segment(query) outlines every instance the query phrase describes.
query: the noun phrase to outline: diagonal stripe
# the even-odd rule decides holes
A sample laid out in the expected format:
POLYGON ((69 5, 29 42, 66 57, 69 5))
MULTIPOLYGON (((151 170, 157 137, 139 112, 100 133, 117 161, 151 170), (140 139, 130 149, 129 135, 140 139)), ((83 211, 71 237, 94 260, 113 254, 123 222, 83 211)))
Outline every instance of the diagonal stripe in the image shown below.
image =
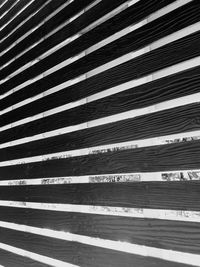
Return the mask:
POLYGON ((25 250, 12 246, 2 243, 0 243, 0 249, 5 250, 18 255, 22 256, 27 257, 36 261, 39 262, 47 264, 51 266, 58 267, 78 267, 78 266, 68 263, 58 260, 45 256, 38 254, 25 250))
POLYGON ((0 206, 7 207, 24 208, 29 209, 46 210, 62 212, 68 212, 92 214, 115 216, 129 217, 136 218, 145 218, 163 220, 171 220, 178 221, 191 222, 200 223, 200 211, 175 210, 159 209, 134 208, 121 207, 101 206, 83 205, 69 204, 47 203, 31 202, 9 201, 0 200, 0 206))
POLYGON ((43 228, 39 228, 26 225, 23 225, 12 223, 0 221, 0 227, 24 232, 43 236, 67 241, 78 242, 80 243, 103 248, 110 249, 122 252, 148 257, 153 257, 163 259, 172 262, 187 264, 194 266, 200 266, 200 255, 195 254, 176 251, 157 248, 146 246, 139 245, 126 242, 108 240, 75 234, 69 233, 62 231, 57 231, 43 228), (192 263, 191 261, 192 258, 192 263))
POLYGON ((47 185, 52 184, 50 185, 67 184, 76 184, 99 183, 123 183, 146 182, 166 182, 168 181, 173 182, 181 181, 179 182, 185 181, 189 181, 200 180, 200 170, 181 170, 177 171, 154 172, 142 173, 126 173, 104 174, 88 175, 80 176, 76 176, 54 177, 50 177, 31 179, 20 179, 0 180, 0 186, 12 186, 43 185, 47 185))
MULTIPOLYGON (((20 164, 37 162, 49 160, 53 159, 57 159, 83 156, 93 154, 101 154, 113 151, 119 151, 131 149, 141 148, 155 146, 166 145, 171 143, 184 142, 188 142, 196 140, 200 140, 200 131, 193 131, 191 132, 181 133, 172 135, 162 136, 146 139, 117 143, 100 146, 80 149, 76 149, 68 151, 63 151, 55 153, 48 154, 22 158, 14 159, 9 160, 0 162, 0 166, 7 166, 20 164)), ((12 147, 14 142, 10 142, 8 145, 2 144, 0 145, 0 149, 3 148, 12 147)))

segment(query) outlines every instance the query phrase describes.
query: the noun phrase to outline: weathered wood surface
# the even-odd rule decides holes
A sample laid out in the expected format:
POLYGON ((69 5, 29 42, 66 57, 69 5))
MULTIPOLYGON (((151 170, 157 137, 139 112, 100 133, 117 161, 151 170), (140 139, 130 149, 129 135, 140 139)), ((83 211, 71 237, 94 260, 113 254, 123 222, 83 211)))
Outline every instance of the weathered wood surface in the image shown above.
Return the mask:
MULTIPOLYGON (((129 3, 124 0, 104 0, 97 3, 87 11, 87 7, 95 2, 90 0, 75 0, 65 6, 68 1, 35 1, 26 9, 0 31, 0 66, 0 112, 0 265, 7 267, 65 266, 98 267, 179 267, 200 266, 200 183, 199 179, 200 153, 200 141, 192 136, 200 131, 200 106, 198 101, 200 90, 200 68, 197 63, 200 55, 200 34, 198 27, 200 16, 200 2, 196 0, 185 3, 172 0, 143 0, 129 3), (101 148, 84 154, 67 155, 68 151, 77 151, 94 147, 131 141, 142 142, 148 138, 157 138, 175 134, 184 136, 187 132, 188 138, 166 139, 164 143, 146 143, 141 147, 115 147, 102 152, 101 148), (32 81, 17 91, 15 87, 34 78, 60 63, 77 55, 84 51, 86 55, 36 81, 32 81), (152 175, 151 180, 117 181, 115 179, 104 182, 99 176, 120 175, 136 173, 152 175), (194 173, 194 179, 166 179, 161 175, 165 174, 189 172, 194 173), (41 60, 40 56, 65 40, 74 36, 81 31, 81 35, 41 60), (109 37, 130 26, 135 27, 103 44, 91 51, 90 48, 109 37), (123 10, 102 22, 102 17, 123 4, 123 10), (51 110, 81 100, 74 108, 64 108, 54 114, 50 114, 51 110), (69 86, 63 85, 63 89, 48 95, 48 90, 69 80, 69 86), (107 63, 107 69, 92 76, 88 72, 103 65, 107 63), (144 83, 123 88, 124 83, 144 78, 144 83), (129 111, 133 112, 132 116, 116 117, 110 122, 107 117, 129 111), (40 23, 44 23, 18 43, 14 42, 40 23), (46 3, 44 7, 16 30, 11 31, 46 3), (121 91, 107 95, 104 91, 120 85, 121 91), (62 132, 64 127, 70 127, 85 123, 83 128, 62 132), (58 184, 61 177, 72 177, 74 182, 58 184), (70 81, 77 78, 84 73, 86 79, 72 85, 70 81), (62 9, 45 23, 45 18, 52 14, 57 8, 62 9), (91 178, 82 184, 83 175, 96 177, 94 182, 91 178), (89 27, 100 18, 98 26, 93 26, 84 33, 84 28, 89 27), (11 75, 28 63, 27 67, 16 75, 11 75), (46 132, 61 129, 61 131, 48 136, 46 132), (131 57, 124 60, 118 58, 129 53, 131 57), (110 62, 116 59, 120 60, 112 68, 110 62), (137 58, 133 53, 145 48, 137 58), (34 97, 42 93, 42 97, 35 101, 34 97), (14 126, 16 122, 26 118, 18 126, 14 126), (49 38, 44 36, 57 29, 49 38), (179 63, 183 63, 184 68, 179 71, 179 63), (157 49, 150 44, 154 42, 158 44, 157 49), (43 41, 35 45, 34 43, 45 37, 43 41), (145 108, 145 113, 135 113, 145 108), (159 40, 166 37, 166 44, 159 40), (40 112, 43 117, 35 119, 40 112), (39 256, 48 257, 48 262, 39 256), (163 71, 164 76, 155 75, 163 71), (177 39, 172 39, 177 31, 177 39), (171 99, 175 103, 169 107, 171 99), (22 56, 18 55, 28 48, 22 56), (40 61, 31 65, 35 59, 40 61), (58 156, 50 154, 61 152, 58 156), (169 73, 174 67, 175 73, 169 73), (34 156, 41 156, 36 161, 34 156), (19 103, 24 100, 30 103, 19 103), (36 134, 41 134, 38 140, 36 134), (84 11, 75 18, 80 11, 84 11), (33 258, 30 253, 35 253, 33 258), (27 137, 31 138, 23 141, 27 137)), ((9 0, 0 9, 0 28, 30 1, 20 1, 10 8, 16 2, 9 0)))

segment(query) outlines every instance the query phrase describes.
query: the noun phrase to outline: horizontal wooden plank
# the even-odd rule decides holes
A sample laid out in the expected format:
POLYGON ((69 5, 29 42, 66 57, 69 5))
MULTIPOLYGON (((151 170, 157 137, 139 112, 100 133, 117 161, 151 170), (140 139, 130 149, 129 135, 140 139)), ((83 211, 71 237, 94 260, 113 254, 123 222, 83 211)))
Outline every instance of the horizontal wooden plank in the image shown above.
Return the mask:
POLYGON ((16 2, 16 4, 4 15, 6 16, 1 17, 0 20, 0 27, 5 25, 6 24, 22 9, 29 3, 29 0, 21 0, 23 1, 16 2))
POLYGON ((132 148, 125 150, 112 150, 105 153, 93 153, 88 155, 71 157, 67 155, 63 158, 60 156, 54 157, 50 157, 43 161, 23 164, 23 160, 16 165, 6 164, 6 166, 0 168, 3 179, 27 178, 35 178, 63 176, 73 176, 112 173, 143 172, 170 171, 193 169, 198 169, 200 159, 198 155, 198 152, 200 144, 199 140, 196 141, 171 143, 166 145, 137 148, 132 148), (28 177, 27 170, 31 169, 31 173, 28 177), (11 178, 9 172, 13 174, 11 178))
POLYGON ((200 185, 198 181, 194 181, 190 182, 155 182, 147 183, 149 182, 139 183, 116 183, 110 184, 106 183, 98 184, 72 184, 50 185, 40 186, 34 185, 30 186, 8 186, 0 187, 1 200, 19 201, 26 202, 24 201, 51 203, 62 203, 86 205, 97 205, 121 207, 138 208, 166 209, 179 210, 188 210, 199 211, 200 203, 199 197, 200 185))
MULTIPOLYGON (((58 27, 58 26, 77 14, 79 12, 93 2, 92 0, 85 0, 83 1, 74 1, 68 6, 67 6, 61 11, 49 20, 48 22, 37 29, 23 40, 10 50, 4 54, 1 58, 2 59, 1 64, 4 64, 10 60, 30 46, 58 27)), ((66 36, 66 39, 76 34, 80 30, 86 27, 91 23, 95 21, 108 12, 115 8, 127 0, 111 1, 107 2, 103 0, 101 1, 89 11, 84 13, 78 18, 73 22, 65 26, 68 28, 68 36, 66 36)), ((55 39, 55 35, 51 35, 51 39, 55 39)), ((60 43, 56 39, 57 44, 60 43)), ((0 46, 0 52, 1 50, 1 44, 0 46)), ((47 40, 50 42, 52 40, 47 40)), ((58 30, 59 34, 62 34, 59 32, 58 30)))
MULTIPOLYGON (((26 23, 11 35, 3 41, 0 45, 0 52, 2 52, 18 39, 18 38, 22 36, 32 28, 36 26, 52 13, 54 11, 60 7, 65 3, 68 2, 65 0, 61 0, 56 3, 52 3, 55 1, 52 1, 45 6, 43 10, 42 8, 37 15, 37 16, 32 17, 32 19, 26 23)), ((32 44, 37 41, 44 36, 42 31, 40 33, 40 29, 44 31, 44 34, 49 32, 54 29, 54 25, 55 27, 59 25, 59 18, 58 20, 59 15, 56 15, 56 21, 54 16, 53 18, 52 18, 48 21, 50 28, 46 24, 42 25, 42 26, 34 31, 21 42, 19 43, 10 50, 3 55, 2 58, 1 65, 3 65, 32 44), (54 19, 55 21, 55 26, 54 23, 54 19)), ((60 18, 61 22, 68 18, 69 18, 74 15, 78 12, 88 4, 92 2, 92 0, 86 0, 79 2, 80 1, 75 1, 71 5, 71 9, 65 8, 66 16, 64 20, 64 14, 60 15, 60 18)))
MULTIPOLYGON (((121 38, 91 53, 85 57, 80 59, 69 65, 57 71, 38 81, 23 88, 25 90, 29 91, 39 87, 41 92, 66 81, 72 79, 93 69, 114 59, 127 53, 138 49, 144 47, 144 46, 169 34, 179 30, 198 21, 199 21, 199 11, 200 7, 198 1, 195 0, 190 3, 171 12, 145 25, 137 30, 132 32, 121 38)), ((6 92, 25 81, 33 74, 33 70, 29 68, 10 79, 4 83, 4 87, 2 89, 2 93, 6 92)))
POLYGON ((14 254, 14 253, 9 252, 5 250, 0 249, 0 264, 6 265, 5 266, 5 267, 9 266, 10 267, 45 267, 50 266, 42 263, 40 263, 26 257, 14 254))
POLYGON ((130 266, 134 263, 142 267, 149 266, 147 267, 158 266, 169 267, 190 266, 188 265, 180 264, 172 262, 165 261, 158 259, 148 257, 144 257, 116 251, 82 244, 75 242, 70 242, 57 239, 54 239, 37 235, 25 233, 3 228, 0 228, 0 242, 20 247, 20 248, 29 250, 35 253, 40 253, 44 255, 74 264, 87 267, 114 266, 120 267, 122 266, 130 266))
POLYGON ((154 219, 132 218, 116 216, 112 216, 89 214, 64 212, 40 210, 6 207, 0 207, 1 214, 0 219, 2 221, 20 224, 25 224, 36 227, 68 232, 83 235, 118 241, 122 241, 160 248, 175 250, 185 252, 195 253, 198 254, 200 249, 199 243, 200 227, 198 223, 190 223, 182 221, 158 220, 154 219))
POLYGON ((4 1, 7 3, 3 4, 3 5, 0 9, 0 16, 1 16, 11 8, 12 8, 12 7, 16 1, 14 0, 10 0, 8 1, 4 1))
MULTIPOLYGON (((36 66, 42 65, 43 71, 65 60, 66 58, 74 56, 93 45, 99 42, 113 34, 144 18, 159 9, 175 1, 173 0, 164 0, 160 1, 156 0, 144 0, 137 2, 133 5, 96 27, 78 38, 58 51, 54 53, 46 59, 42 60, 41 64, 36 66), (134 14, 134 16, 131 15, 134 14)), ((52 48, 52 42, 47 42, 48 40, 36 46, 37 50, 33 48, 27 52, 22 56, 16 60, 11 64, 0 71, 0 79, 4 78, 27 63, 43 53, 48 49, 52 48)), ((56 41, 58 42, 57 38, 54 38, 54 44, 56 41)), ((63 32, 63 36, 67 34, 63 32)), ((60 42, 63 41, 59 39, 60 42)))
MULTIPOLYGON (((41 8, 43 4, 44 4, 49 0, 37 0, 39 1, 35 1, 28 6, 23 12, 19 14, 7 25, 1 30, 0 35, 0 39, 6 38, 5 37, 9 34, 10 34, 12 30, 13 30, 23 22, 31 15, 36 12, 39 8, 41 8)), ((4 26, 3 24, 2 26, 4 26)), ((29 2, 30 4, 30 1, 29 2)))
MULTIPOLYGON (((200 107, 199 104, 192 104, 159 112, 117 122, 107 124, 65 134, 59 135, 45 139, 30 142, 29 145, 25 144, 21 146, 15 146, 16 152, 14 152, 12 148, 8 148, 8 152, 12 152, 13 158, 23 153, 24 148, 27 148, 31 155, 39 153, 49 154, 48 153, 65 150, 70 150, 93 146, 103 145, 134 140, 153 137, 192 131, 199 130, 199 111, 200 107), (36 152, 35 149, 39 149, 36 152)), ((0 133, 0 143, 5 143, 9 141, 16 140, 30 135, 36 130, 33 128, 24 128, 23 125, 10 129, 6 130, 0 133)), ((6 150, 2 150, 2 158, 8 157, 6 150)))
MULTIPOLYGON (((79 106, 70 110, 67 110, 30 123, 26 127, 32 127, 35 129, 40 129, 39 132, 42 132, 64 127, 78 124, 103 117, 114 115, 114 114, 127 111, 133 109, 141 108, 164 101, 175 98, 171 92, 178 90, 183 92, 182 94, 178 92, 177 94, 178 97, 193 93, 192 89, 194 88, 194 93, 199 91, 198 77, 194 77, 193 75, 186 80, 184 76, 184 84, 180 82, 179 86, 177 86, 177 77, 171 77, 176 80, 175 86, 171 81, 170 85, 165 84, 165 78, 161 86, 163 87, 157 88, 156 84, 162 83, 159 80, 154 83, 156 87, 152 88, 153 84, 146 84, 99 100, 90 103, 86 105, 79 106), (150 93, 142 91, 141 88, 149 89, 150 93), (190 90, 183 90, 186 88, 193 88, 190 90)), ((125 66, 129 65, 128 70, 132 69, 132 78, 137 78, 138 75, 144 76, 150 73, 174 64, 191 58, 200 55, 199 46, 200 48, 200 33, 198 32, 165 46, 137 58, 130 63, 129 61, 125 66), (164 62, 161 55, 165 55, 166 59, 164 62), (184 54, 181 52, 184 50, 184 54)), ((48 110, 49 105, 53 108, 58 106, 60 104, 66 104, 69 100, 63 103, 63 100, 56 102, 51 95, 51 104, 47 104, 46 106, 47 100, 40 100, 26 105, 22 107, 1 115, 0 120, 0 126, 6 125, 21 119, 32 116, 44 111, 48 110)), ((184 75, 183 74, 178 74, 179 77, 184 75)), ((189 73, 192 73, 190 69, 189 73)), ((0 101, 4 102, 4 99, 0 101)))

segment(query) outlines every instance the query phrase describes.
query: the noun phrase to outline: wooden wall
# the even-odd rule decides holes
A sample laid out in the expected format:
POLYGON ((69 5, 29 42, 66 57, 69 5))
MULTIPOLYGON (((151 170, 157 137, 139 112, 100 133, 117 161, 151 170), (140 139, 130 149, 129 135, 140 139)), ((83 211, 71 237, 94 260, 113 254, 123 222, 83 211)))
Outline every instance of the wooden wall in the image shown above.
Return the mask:
POLYGON ((200 266, 200 0, 194 0, 6 0, 0 0, 0 266, 9 267, 75 266, 86 267, 173 267, 200 266))

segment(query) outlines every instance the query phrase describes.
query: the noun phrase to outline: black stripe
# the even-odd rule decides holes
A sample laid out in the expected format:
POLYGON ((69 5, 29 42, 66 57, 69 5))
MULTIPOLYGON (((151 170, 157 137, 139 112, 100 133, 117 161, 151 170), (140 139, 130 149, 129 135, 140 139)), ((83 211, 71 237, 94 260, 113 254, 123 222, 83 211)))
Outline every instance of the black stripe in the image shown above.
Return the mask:
MULTIPOLYGON (((34 16, 27 22, 4 41, 0 46, 0 52, 1 52, 8 47, 20 37, 22 36, 31 29, 38 25, 41 22, 58 8, 63 5, 66 1, 67 0, 61 0, 57 1, 52 1, 49 3, 42 9, 37 13, 37 16, 34 16)), ((19 53, 26 49, 29 45, 24 42, 23 41, 23 45, 24 45, 18 53, 19 53)), ((6 56, 7 60, 5 61, 1 61, 1 65, 6 62, 8 62, 6 61, 13 58, 11 56, 10 58, 6 56)), ((87 0, 86 0, 80 2, 83 2, 83 7, 86 6, 84 5, 87 0)), ((9 55, 10 52, 4 54, 4 59, 5 57, 5 55, 9 55)), ((74 14, 74 10, 72 10, 72 15, 74 14)), ((39 40, 33 38, 32 41, 37 40, 39 40)), ((22 42, 16 46, 19 47, 22 42)), ((13 48, 11 51, 15 50, 17 48, 13 48)), ((33 36, 34 36, 35 31, 34 33, 30 35, 33 36)), ((66 17, 67 19, 67 15, 66 13, 66 17)), ((93 0, 89 1, 91 2, 93 0)), ((46 3, 44 2, 43 2, 44 4, 46 3)), ((50 31, 52 30, 50 29, 49 29, 50 31)), ((27 39, 28 38, 24 39, 27 40, 27 39)), ((76 3, 78 2, 77 0, 76 3)), ((69 12, 70 14, 70 9, 69 12)), ((40 35, 41 37, 41 32, 40 35)), ((17 55, 16 53, 15 56, 17 55)))
POLYGON ((170 144, 170 145, 159 146, 125 150, 100 154, 92 154, 84 156, 62 159, 58 157, 49 157, 49 160, 33 163, 15 165, 2 167, 0 169, 2 179, 26 178, 63 176, 112 173, 137 172, 145 171, 146 172, 165 171, 172 170, 197 169, 199 168, 200 157, 198 152, 200 145, 200 141, 190 141, 192 142, 170 144))
MULTIPOLYGON (((83 130, 47 138, 38 141, 34 141, 16 146, 0 149, 1 154, 0 159, 1 161, 11 159, 52 153, 94 146, 103 145, 134 140, 178 133, 199 130, 199 116, 200 108, 199 104, 193 104, 167 110, 134 118, 112 123, 83 130)), ((2 143, 28 136, 28 131, 33 132, 34 128, 24 128, 22 125, 2 132, 0 136, 2 143)))
MULTIPOLYGON (((75 55, 106 38, 111 35, 144 18, 149 15, 153 12, 173 2, 174 0, 142 0, 131 6, 105 22, 96 27, 92 30, 85 34, 81 36, 77 39, 52 54, 42 61, 43 68, 47 69, 54 65, 55 65, 67 58, 75 55)), ((37 45, 37 49, 33 48, 20 57, 0 71, 0 79, 4 78, 19 68, 43 53, 46 49, 51 47, 52 43, 47 40, 37 45)), ((58 41, 55 36, 59 34, 55 34, 53 42, 58 41)), ((65 31, 65 35, 63 31, 62 37, 63 36, 67 35, 66 26, 65 31)))
POLYGON ((34 267, 48 267, 49 265, 44 264, 40 263, 28 258, 23 256, 17 255, 13 253, 3 250, 0 249, 0 264, 5 264, 5 267, 29 267, 27 266, 34 267))
MULTIPOLYGON (((64 203, 90 205, 117 206, 122 207, 163 209, 184 210, 189 210, 200 211, 200 201, 199 197, 200 189, 200 183, 197 181, 192 181, 190 182, 159 182, 127 183, 121 183, 81 184, 69 184, 53 185, 35 186, 31 185, 27 186, 8 186, 0 187, 1 200, 23 201, 53 203, 64 203)), ((29 169, 30 177, 33 171, 29 169)), ((10 171, 10 176, 11 178, 12 169, 10 171)), ((59 175, 58 170, 57 173, 59 175)))
POLYGON ((26 209, 20 208, 0 207, 1 216, 0 220, 2 221, 11 222, 19 224, 24 224, 36 227, 68 232, 76 234, 118 241, 123 241, 143 245, 166 249, 199 254, 200 250, 200 227, 199 223, 186 222, 182 221, 159 220, 153 219, 144 219, 115 216, 97 215, 93 214, 75 213, 42 210, 26 209))
MULTIPOLYGON (((116 58, 134 50, 136 50, 175 31, 179 30, 198 21, 200 16, 200 8, 199 1, 194 1, 177 9, 170 13, 150 23, 149 23, 135 31, 107 45, 69 65, 59 70, 36 82, 25 87, 24 89, 29 91, 39 87, 41 92, 46 90, 63 82, 74 78, 91 70, 116 58)), ((5 82, 1 92, 4 93, 32 77, 33 70, 29 68, 22 72, 5 82)), ((37 64, 33 67, 36 68, 37 64)))
POLYGON ((4 242, 30 251, 44 255, 61 260, 74 264, 85 267, 100 267, 104 266, 115 267, 122 267, 120 266, 128 267, 132 266, 151 267, 174 267, 189 266, 187 265, 170 262, 165 261, 158 259, 148 257, 144 257, 136 255, 132 255, 127 253, 119 252, 113 250, 107 249, 81 244, 77 242, 70 242, 47 237, 44 237, 37 235, 20 232, 8 229, 0 228, 0 242, 4 242))
MULTIPOLYGON (((166 88, 165 82, 162 85, 163 94, 160 96, 160 90, 156 96, 157 91, 154 89, 154 98, 148 99, 149 95, 150 94, 142 92, 138 93, 142 86, 138 88, 133 88, 127 92, 127 91, 95 101, 86 105, 78 107, 41 119, 29 123, 26 127, 37 127, 42 132, 77 124, 116 114, 117 113, 124 112, 133 109, 141 108, 167 100, 171 99, 175 96, 171 94, 170 88, 166 88)), ((191 58, 200 55, 200 32, 199 32, 192 35, 155 50, 124 64, 123 68, 124 72, 123 73, 121 67, 121 74, 126 75, 125 68, 128 73, 132 72, 132 79, 137 78, 137 76, 143 76, 163 68, 191 58), (165 60, 163 62, 163 56, 165 56, 165 60)), ((58 104, 54 98, 54 94, 45 100, 45 97, 38 101, 26 105, 22 107, 1 115, 0 122, 0 126, 2 126, 13 122, 39 113, 69 102, 68 96, 65 98, 58 98, 58 104)), ((187 89, 192 87, 195 87, 194 92, 198 92, 199 86, 197 82, 194 86, 194 82, 190 77, 192 83, 186 81, 177 88, 177 83, 175 86, 177 91, 180 87, 183 91, 183 95, 191 94, 193 91, 187 89), (188 86, 186 91, 183 90, 188 86)), ((155 84, 161 82, 156 80, 155 84)), ((152 83, 150 91, 152 93, 152 83)), ((176 94, 178 97, 182 94, 176 94)))
POLYGON ((15 6, 11 8, 7 14, 0 19, 0 26, 3 26, 5 24, 11 19, 23 8, 24 8, 25 5, 28 4, 29 0, 22 0, 18 2, 15 6))
POLYGON ((17 1, 13 0, 6 0, 8 1, 4 1, 6 2, 0 9, 0 16, 3 15, 4 12, 8 11, 8 9, 10 9, 12 5, 17 1))
MULTIPOLYGON (((72 2, 69 6, 65 7, 62 11, 57 14, 46 23, 40 27, 28 36, 21 42, 2 56, 1 59, 1 63, 2 65, 27 48, 50 32, 71 17, 75 15, 88 5, 94 1, 92 0, 84 0, 80 1, 76 1, 72 2)), ((92 21, 93 22, 103 15, 110 11, 121 4, 127 0, 117 0, 119 1, 110 0, 109 3, 105 0, 103 0, 93 8, 90 11, 86 12, 78 19, 73 23, 66 26, 69 30, 69 37, 73 35, 78 31, 89 25, 92 21)), ((52 35, 51 40, 53 37, 54 41, 56 36, 52 35)), ((47 42, 52 42, 49 38, 47 42)), ((61 30, 57 33, 61 34, 61 30)), ((51 44, 51 48, 52 46, 54 44, 51 44)), ((1 44, 0 47, 1 50, 1 44)))
MULTIPOLYGON (((32 3, 20 14, 15 18, 7 25, 1 30, 0 35, 0 39, 2 39, 12 31, 16 27, 22 22, 26 19, 33 13, 37 11, 43 4, 49 0, 37 0, 32 3)), ((22 1, 18 2, 21 3, 21 2, 22 1)))

